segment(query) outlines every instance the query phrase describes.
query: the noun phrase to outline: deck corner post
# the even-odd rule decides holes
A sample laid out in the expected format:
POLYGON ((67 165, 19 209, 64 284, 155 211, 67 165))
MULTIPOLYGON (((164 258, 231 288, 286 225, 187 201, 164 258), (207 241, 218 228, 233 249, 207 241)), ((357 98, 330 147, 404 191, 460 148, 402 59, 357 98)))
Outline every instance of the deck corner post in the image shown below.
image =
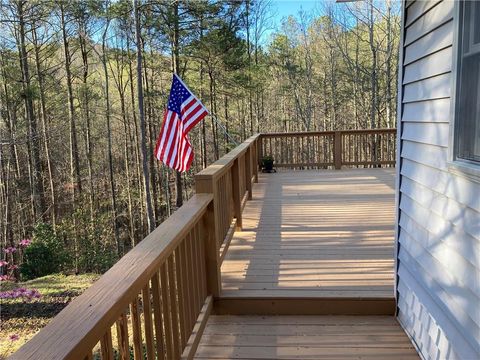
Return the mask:
POLYGON ((209 193, 214 195, 212 196, 215 196, 214 191, 214 186, 213 177, 211 176, 201 176, 197 175, 195 175, 195 191, 197 194, 202 193, 209 193))
POLYGON ((336 170, 340 170, 342 165, 342 132, 340 131, 335 131, 334 140, 334 165, 336 170))
MULTIPOLYGON (((263 135, 260 135, 257 141, 257 169, 260 168, 261 168, 261 160, 263 156, 263 139, 264 139, 263 135)), ((258 174, 258 169, 257 171, 257 176, 258 174)), ((258 177, 257 180, 258 182, 258 177)))
POLYGON ((220 262, 216 236, 217 232, 216 230, 215 209, 214 203, 212 201, 208 206, 204 216, 203 226, 204 226, 205 258, 207 282, 207 292, 215 297, 219 297, 221 290, 221 279, 220 262))
POLYGON ((249 146, 246 152, 245 157, 245 174, 246 188, 248 195, 248 200, 252 200, 252 146, 249 146))
POLYGON ((232 181, 232 190, 233 204, 234 216, 236 219, 236 224, 237 230, 241 230, 242 226, 242 211, 241 206, 242 200, 242 196, 240 193, 240 177, 244 174, 240 174, 239 163, 239 158, 235 159, 235 160, 231 169, 232 173, 231 175, 232 181))
POLYGON ((258 146, 260 139, 260 137, 259 137, 254 141, 253 148, 253 158, 252 163, 253 167, 254 179, 254 183, 258 183, 258 178, 259 160, 258 162, 259 157, 258 146))

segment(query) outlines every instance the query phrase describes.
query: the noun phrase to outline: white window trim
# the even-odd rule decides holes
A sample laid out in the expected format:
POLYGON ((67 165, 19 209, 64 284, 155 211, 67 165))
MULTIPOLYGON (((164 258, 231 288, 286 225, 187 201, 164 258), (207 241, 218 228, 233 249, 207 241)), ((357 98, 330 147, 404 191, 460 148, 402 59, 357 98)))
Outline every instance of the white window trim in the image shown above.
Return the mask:
POLYGON ((464 177, 472 181, 480 183, 480 164, 470 161, 455 158, 455 127, 457 108, 456 109, 457 89, 458 67, 459 59, 460 35, 460 1, 455 1, 454 10, 454 28, 452 54, 452 67, 451 72, 452 76, 451 83, 451 99, 449 132, 448 155, 447 164, 449 172, 456 175, 464 177))

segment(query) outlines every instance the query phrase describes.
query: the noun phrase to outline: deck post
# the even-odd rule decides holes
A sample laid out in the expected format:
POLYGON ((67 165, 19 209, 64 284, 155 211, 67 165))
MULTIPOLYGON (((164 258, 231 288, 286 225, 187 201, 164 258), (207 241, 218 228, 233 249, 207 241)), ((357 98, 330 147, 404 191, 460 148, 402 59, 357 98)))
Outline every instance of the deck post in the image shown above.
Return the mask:
POLYGON ((262 164, 261 160, 263 156, 263 141, 264 137, 262 136, 261 135, 258 139, 257 148, 257 165, 260 169, 262 165, 262 164))
POLYGON ((335 131, 334 140, 334 165, 336 170, 340 170, 341 169, 342 161, 342 132, 340 131, 335 131))
POLYGON ((258 180, 259 158, 258 146, 260 139, 258 138, 254 141, 253 146, 253 150, 254 148, 253 154, 253 158, 252 162, 254 175, 254 182, 258 184, 258 180))
POLYGON ((248 200, 252 200, 252 150, 252 146, 249 146, 249 147, 246 152, 245 157, 245 173, 246 189, 248 193, 248 200))
POLYGON ((242 176, 239 171, 239 160, 237 157, 234 161, 232 168, 232 190, 233 204, 234 216, 236 219, 236 224, 237 230, 241 230, 242 226, 242 212, 241 210, 242 194, 240 194, 240 176, 242 176))
POLYGON ((207 283, 207 293, 211 294, 215 297, 219 297, 221 290, 221 277, 219 253, 217 246, 215 212, 215 207, 213 203, 210 203, 204 216, 203 227, 204 231, 203 234, 205 245, 205 259, 207 283))
MULTIPOLYGON (((196 193, 208 193, 213 195, 213 202, 215 210, 214 214, 217 216, 220 212, 220 206, 218 198, 218 189, 212 175, 205 177, 196 175, 195 179, 196 187, 196 193)), ((215 220, 214 224, 215 234, 215 239, 217 243, 217 250, 219 249, 223 241, 221 234, 222 232, 219 226, 219 222, 215 220)))

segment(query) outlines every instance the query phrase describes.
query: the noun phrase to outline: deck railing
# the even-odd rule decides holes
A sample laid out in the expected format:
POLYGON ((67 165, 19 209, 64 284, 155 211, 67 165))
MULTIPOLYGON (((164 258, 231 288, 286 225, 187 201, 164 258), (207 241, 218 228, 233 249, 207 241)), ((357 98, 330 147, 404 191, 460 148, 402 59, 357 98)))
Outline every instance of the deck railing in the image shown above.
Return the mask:
POLYGON ((241 226, 241 212, 246 201, 251 197, 252 183, 258 175, 256 164, 259 135, 252 137, 215 163, 197 174, 197 194, 122 258, 94 284, 62 311, 30 341, 18 350, 10 359, 37 359, 130 359, 131 350, 135 359, 192 359, 202 331, 212 307, 212 298, 219 295, 221 286, 220 267, 226 249, 236 227, 241 226))
POLYGON ((274 158, 276 167, 283 168, 326 168, 333 167, 338 170, 343 166, 355 167, 362 166, 395 166, 396 142, 396 129, 375 129, 371 130, 351 130, 316 132, 276 133, 265 133, 260 136, 260 158, 268 155, 274 158))
POLYGON ((364 164, 393 164, 395 145, 393 139, 395 130, 386 130, 254 135, 225 156, 196 175, 196 194, 184 205, 121 259, 95 283, 81 295, 74 300, 31 340, 12 355, 11 360, 46 359, 129 359, 132 351, 135 359, 192 359, 213 303, 213 298, 219 296, 221 289, 220 267, 235 229, 242 227, 242 210, 248 200, 252 198, 252 183, 258 180, 258 162, 264 153, 271 155, 277 160, 277 166, 296 167, 321 167, 364 164), (376 161, 368 158, 372 153, 371 140, 375 141, 376 161), (356 143, 363 148, 356 156, 352 147, 356 143))
POLYGON ((208 283, 212 272, 211 263, 205 261, 213 235, 210 229, 212 195, 200 194, 194 197, 128 253, 84 293, 75 299, 29 342, 13 355, 11 359, 91 359, 100 352, 102 359, 114 359, 113 343, 117 346, 120 359, 130 359, 130 344, 132 344, 135 359, 143 359, 145 352, 148 359, 178 359, 187 345, 200 313, 210 311, 212 288, 215 284, 208 283))
POLYGON ((261 136, 257 134, 251 137, 219 160, 200 172, 195 176, 197 193, 208 193, 213 194, 214 204, 214 209, 216 216, 215 230, 217 242, 217 246, 220 256, 220 261, 224 260, 223 259, 234 231, 242 227, 242 212, 245 205, 246 201, 252 198, 252 182, 257 181, 258 177, 258 172, 257 159, 259 158, 258 149, 258 144, 261 136))

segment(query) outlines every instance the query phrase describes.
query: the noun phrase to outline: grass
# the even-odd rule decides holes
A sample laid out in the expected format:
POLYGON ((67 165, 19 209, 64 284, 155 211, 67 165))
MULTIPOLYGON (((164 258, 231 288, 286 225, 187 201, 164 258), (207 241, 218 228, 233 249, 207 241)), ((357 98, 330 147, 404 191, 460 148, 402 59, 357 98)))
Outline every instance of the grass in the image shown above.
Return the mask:
POLYGON ((55 274, 20 283, 2 283, 2 292, 20 287, 24 287, 38 290, 43 297, 27 302, 17 299, 2 299, 0 309, 1 324, 0 347, 0 359, 4 359, 14 352, 30 339, 41 329, 74 298, 79 295, 101 276, 97 274, 67 275, 55 274), (9 337, 14 334, 19 336, 18 340, 12 341, 9 337))

